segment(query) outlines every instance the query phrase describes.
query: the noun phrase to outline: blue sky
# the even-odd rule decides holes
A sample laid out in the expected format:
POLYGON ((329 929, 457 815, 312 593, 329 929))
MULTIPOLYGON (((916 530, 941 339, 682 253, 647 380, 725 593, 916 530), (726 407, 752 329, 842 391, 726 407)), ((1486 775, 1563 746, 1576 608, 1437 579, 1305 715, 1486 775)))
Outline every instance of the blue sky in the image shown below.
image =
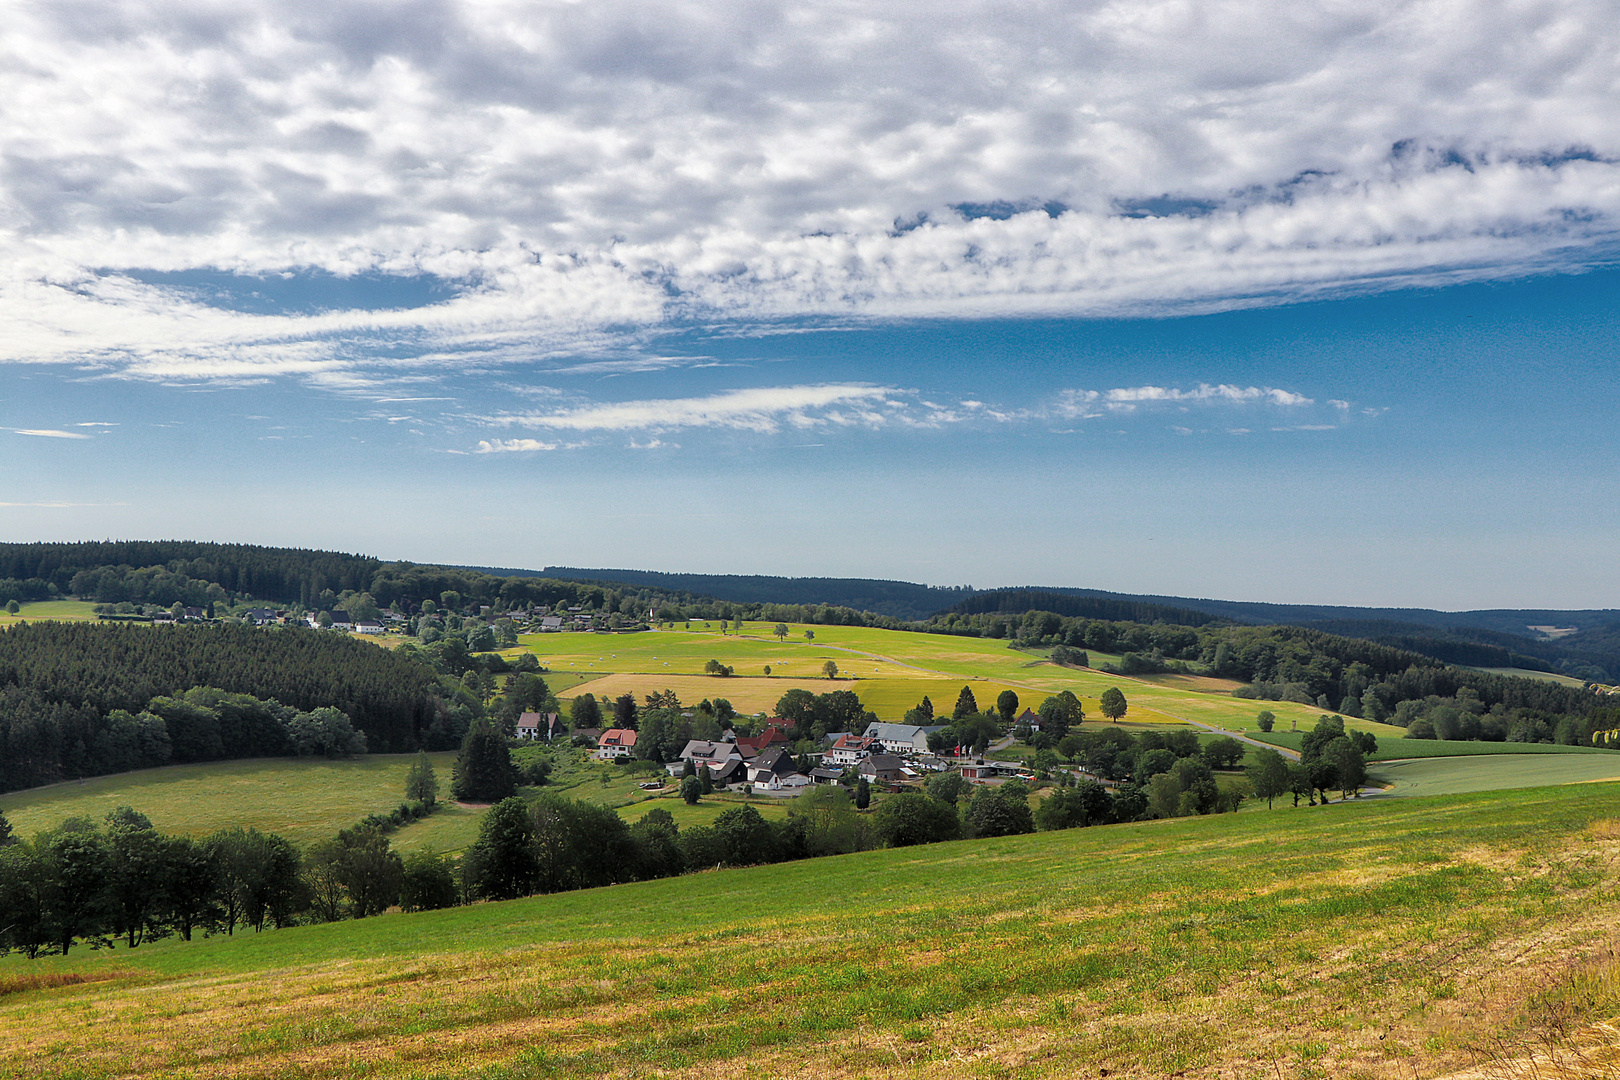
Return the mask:
POLYGON ((456 4, 415 4, 383 25, 364 3, 24 5, 0 38, 0 520, 7 540, 178 537, 331 547, 421 561, 894 577, 940 584, 1050 584, 1254 600, 1438 606, 1620 606, 1616 417, 1620 131, 1606 97, 1620 50, 1603 4, 1457 11, 1438 2, 1303 13, 1293 6, 1114 3, 925 11, 909 5, 456 4))

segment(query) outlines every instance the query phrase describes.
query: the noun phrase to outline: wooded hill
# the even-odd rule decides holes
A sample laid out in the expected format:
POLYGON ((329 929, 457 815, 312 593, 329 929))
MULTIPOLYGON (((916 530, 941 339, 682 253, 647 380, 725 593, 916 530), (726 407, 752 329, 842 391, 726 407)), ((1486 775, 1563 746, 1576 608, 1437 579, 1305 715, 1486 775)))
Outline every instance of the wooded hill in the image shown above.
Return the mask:
MULTIPOLYGON (((0 791, 134 768, 115 748, 121 736, 116 714, 141 714, 156 699, 203 687, 275 702, 299 711, 334 707, 347 715, 375 752, 414 750, 443 711, 437 675, 429 665, 342 635, 295 628, 260 629, 234 624, 172 627, 40 622, 19 624, 0 634, 0 791)), ((175 731, 175 718, 163 717, 176 762, 291 752, 284 739, 230 727, 232 719, 252 725, 254 713, 237 710, 212 721, 225 729, 197 739, 175 731)))

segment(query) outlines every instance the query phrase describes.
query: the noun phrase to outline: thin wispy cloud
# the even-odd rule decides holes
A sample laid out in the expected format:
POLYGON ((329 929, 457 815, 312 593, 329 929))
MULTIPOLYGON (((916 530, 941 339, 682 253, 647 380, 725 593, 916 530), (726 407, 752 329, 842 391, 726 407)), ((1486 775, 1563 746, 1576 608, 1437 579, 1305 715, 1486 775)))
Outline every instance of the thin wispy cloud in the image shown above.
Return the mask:
POLYGON ((10 430, 15 434, 27 436, 47 438, 79 440, 90 439, 94 436, 80 432, 73 432, 57 429, 34 429, 12 428, 10 430))
POLYGON ((1097 418, 1107 413, 1128 414, 1141 408, 1162 407, 1239 406, 1262 405, 1296 409, 1314 405, 1313 399, 1297 392, 1279 388, 1201 383, 1191 388, 1150 386, 1127 387, 1098 390, 1069 389, 1060 392, 1052 410, 1058 416, 1070 419, 1097 418))
POLYGON ((883 426, 894 421, 895 405, 902 409, 905 405, 892 399, 899 392, 893 388, 843 384, 738 389, 705 396, 589 404, 486 418, 493 425, 582 432, 670 431, 691 428, 727 429, 772 434, 784 428, 809 429, 826 427, 883 426))
POLYGON ((621 0, 579 5, 423 0, 384 21, 369 2, 276 0, 224 9, 211 0, 12 6, 0 46, 0 360, 68 364, 125 377, 237 383, 288 375, 341 387, 344 371, 500 364, 555 356, 642 371, 663 361, 625 359, 626 347, 669 325, 778 328, 780 321, 1181 313, 1397 287, 1581 270, 1620 253, 1620 115, 1612 106, 1620 23, 1603 0, 1414 2, 1303 8, 1276 0, 1175 6, 1140 0, 934 6, 726 0, 682 7, 621 0), (293 270, 431 278, 449 286, 428 300, 354 311, 318 298, 296 313, 220 304, 205 291, 141 278, 204 268, 274 279, 293 270))

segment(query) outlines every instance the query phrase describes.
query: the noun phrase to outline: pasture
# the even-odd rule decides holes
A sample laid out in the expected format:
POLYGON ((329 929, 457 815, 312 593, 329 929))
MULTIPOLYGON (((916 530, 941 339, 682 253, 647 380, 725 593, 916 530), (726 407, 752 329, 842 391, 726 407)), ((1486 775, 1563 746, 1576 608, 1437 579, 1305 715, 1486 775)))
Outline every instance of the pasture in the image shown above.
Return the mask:
POLYGON ((1601 753, 1597 756, 1539 755, 1485 755, 1382 761, 1370 767, 1369 774, 1373 782, 1394 784, 1393 796, 1410 797, 1574 784, 1620 779, 1620 754, 1601 753))
MULTIPOLYGON (((301 846, 326 839, 371 813, 387 813, 404 801, 404 782, 415 755, 375 755, 349 760, 272 758, 171 766, 69 782, 0 795, 0 810, 22 836, 57 826, 72 816, 100 819, 117 806, 129 805, 148 816, 160 831, 201 836, 236 824, 281 834, 301 846)), ((439 850, 457 847, 469 821, 476 837, 476 814, 451 805, 393 835, 401 850, 423 845, 439 850)), ((447 801, 453 753, 429 754, 441 786, 441 798, 447 801)))
POLYGON ((0 958, 0 1077, 416 1077, 753 1076, 1038 1077, 1042 1076, 1363 1078, 1377 1080, 1441 1075, 1591 1034, 1583 1025, 1620 1012, 1610 897, 1620 884, 1620 784, 1302 809, 1289 815, 1227 815, 888 850, 442 911, 99 952, 33 961, 0 958))
POLYGON ((40 601, 22 604, 17 614, 8 613, 0 604, 0 628, 22 621, 97 621, 93 603, 88 601, 57 600, 53 601, 40 601))

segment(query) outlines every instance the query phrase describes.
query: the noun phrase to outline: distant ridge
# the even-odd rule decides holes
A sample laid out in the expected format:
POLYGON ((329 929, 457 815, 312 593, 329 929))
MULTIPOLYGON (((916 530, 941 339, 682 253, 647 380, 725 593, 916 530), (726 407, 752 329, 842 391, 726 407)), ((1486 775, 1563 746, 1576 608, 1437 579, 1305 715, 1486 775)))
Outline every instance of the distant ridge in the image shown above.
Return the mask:
POLYGON ((943 587, 879 579, 695 574, 619 569, 598 569, 551 566, 540 570, 487 569, 483 572, 504 576, 533 576, 572 581, 602 581, 679 591, 735 603, 824 605, 847 607, 899 619, 920 620, 946 609, 978 592, 970 586, 943 587))

